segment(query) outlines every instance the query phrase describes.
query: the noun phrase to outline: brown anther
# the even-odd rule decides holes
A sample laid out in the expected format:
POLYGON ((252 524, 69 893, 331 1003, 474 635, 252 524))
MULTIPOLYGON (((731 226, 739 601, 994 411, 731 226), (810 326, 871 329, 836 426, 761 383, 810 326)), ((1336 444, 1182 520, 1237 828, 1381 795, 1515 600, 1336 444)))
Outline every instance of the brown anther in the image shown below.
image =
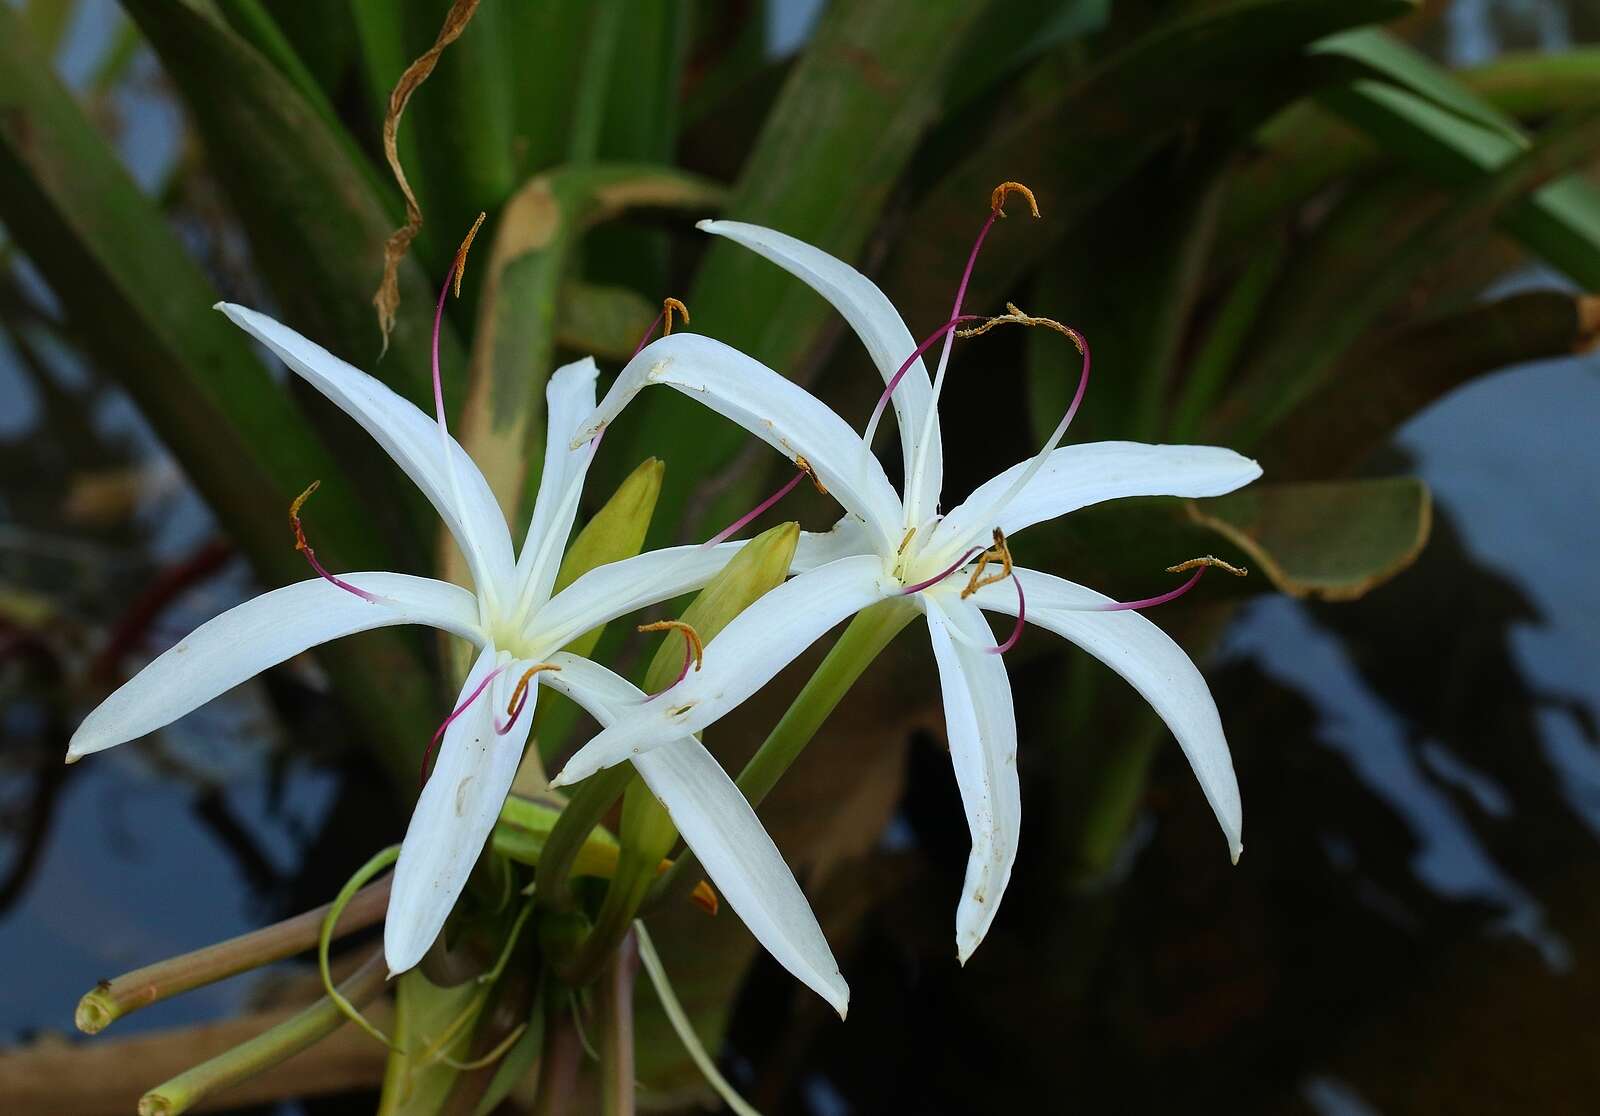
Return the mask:
POLYGON ((896 551, 898 557, 903 555, 907 547, 912 540, 916 532, 917 528, 914 526, 907 530, 903 538, 896 551))
POLYGON ((691 320, 689 312, 685 304, 676 298, 669 297, 663 300, 663 313, 664 321, 663 336, 669 336, 673 329, 673 314, 675 310, 681 316, 685 325, 689 324, 691 320))
POLYGON ((961 599, 965 599, 984 586, 1001 582, 1012 576, 1013 568, 1012 558, 1003 532, 998 527, 993 530, 994 546, 979 556, 978 563, 973 571, 968 584, 960 594, 961 599), (1002 567, 1000 572, 983 576, 983 570, 992 563, 999 563, 1002 567))
POLYGON ((637 626, 637 632, 644 633, 662 631, 675 631, 680 633, 687 642, 694 659, 694 669, 699 672, 703 663, 704 646, 700 636, 692 626, 680 620, 663 620, 637 626))
POLYGON ((547 662, 542 662, 529 667, 522 675, 513 691, 507 704, 506 716, 514 716, 533 676, 542 671, 548 670, 560 672, 561 666, 547 662))
POLYGON ((965 339, 979 336, 1000 325, 1013 324, 1050 329, 1067 337, 1082 355, 1085 347, 1082 336, 1078 331, 1052 319, 1029 315, 1013 303, 1007 302, 1007 314, 993 317, 974 327, 956 331, 955 336, 965 339))
POLYGON ((1005 202, 1012 193, 1021 194, 1029 204, 1032 216, 1039 219, 1041 215, 1034 194, 1027 186, 1015 181, 1005 181, 995 188, 991 195, 991 210, 998 217, 1004 218, 1006 214, 1003 208, 1005 202))
POLYGON ((486 217, 486 213, 481 211, 460 245, 454 258, 453 275, 453 294, 459 300, 467 256, 474 239, 486 217))
MULTIPOLYGON (((719 907, 719 901, 716 893, 707 881, 701 880, 695 886, 690 897, 691 901, 708 915, 717 915, 719 907)), ((672 866, 674 862, 670 859, 663 859, 659 864, 657 870, 657 877, 665 874, 672 866)))
POLYGON ((825 496, 829 494, 827 488, 820 479, 815 470, 804 456, 796 454, 794 461, 797 468, 808 476, 816 489, 820 494, 825 496))
POLYGON ((315 480, 300 494, 290 503, 289 516, 292 529, 295 536, 295 551, 303 551, 308 549, 299 514, 304 504, 320 487, 320 480, 315 480))
POLYGON ((1167 568, 1166 572, 1173 573, 1179 573, 1203 566, 1218 568, 1238 577, 1243 577, 1249 575, 1247 569, 1236 566, 1213 556, 1208 555, 1188 560, 1167 568))

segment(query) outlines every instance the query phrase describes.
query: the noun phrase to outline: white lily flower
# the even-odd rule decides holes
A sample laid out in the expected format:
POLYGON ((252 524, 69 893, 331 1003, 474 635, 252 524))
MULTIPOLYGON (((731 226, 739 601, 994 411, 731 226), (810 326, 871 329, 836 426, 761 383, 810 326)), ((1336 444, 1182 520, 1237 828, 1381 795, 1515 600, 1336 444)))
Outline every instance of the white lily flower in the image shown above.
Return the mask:
MULTIPOLYGON (((426 577, 381 571, 332 576, 309 558, 322 576, 263 594, 223 613, 162 654, 90 713, 70 740, 69 762, 160 728, 266 669, 330 639, 383 626, 420 624, 443 629, 481 648, 445 728, 438 761, 421 793, 400 851, 385 928, 385 957, 392 973, 412 968, 434 942, 493 828, 518 766, 531 724, 537 683, 554 684, 608 724, 611 710, 638 692, 604 668, 560 651, 579 635, 628 612, 702 587, 742 543, 680 547, 651 552, 591 570, 555 596, 551 594, 594 448, 573 436, 594 405, 597 369, 590 358, 559 368, 547 385, 549 441, 534 511, 520 555, 514 555, 508 525, 483 475, 438 419, 429 416, 382 384, 272 318, 240 306, 220 303, 218 308, 365 428, 433 502, 468 561, 475 591, 426 577)), ((638 767, 732 907, 776 959, 843 1013, 849 993, 798 884, 743 796, 693 736, 674 730, 638 767)))
POLYGON ((903 320, 880 289, 850 266, 788 235, 742 223, 709 220, 699 227, 743 244, 806 282, 838 309, 856 331, 891 390, 905 467, 904 495, 897 493, 861 436, 809 392, 744 354, 703 336, 674 335, 651 344, 626 366, 593 416, 578 432, 577 443, 595 435, 647 384, 668 384, 738 423, 818 478, 847 511, 830 533, 810 539, 795 566, 800 575, 772 591, 731 622, 705 649, 705 668, 612 724, 578 752, 554 782, 569 782, 626 759, 644 756, 671 730, 696 734, 746 699, 834 625, 875 602, 906 596, 924 611, 941 680, 951 755, 971 832, 972 850, 957 916, 957 952, 963 963, 986 935, 1009 879, 1017 850, 1020 804, 1012 695, 1000 652, 1011 647, 1025 618, 1079 645, 1127 679, 1165 720, 1188 758, 1236 859, 1242 849, 1240 796, 1217 710, 1198 668, 1173 641, 1134 609, 1156 601, 1125 605, 1049 573, 1016 568, 1010 584, 983 584, 969 565, 996 530, 1009 535, 1099 501, 1138 496, 1206 497, 1231 492, 1261 475, 1258 464, 1226 448, 1106 442, 1059 447, 1071 409, 1042 451, 980 486, 957 508, 938 515, 943 459, 935 405, 949 346, 932 383, 903 320), (998 647, 981 609, 1017 617, 1012 637, 998 647))

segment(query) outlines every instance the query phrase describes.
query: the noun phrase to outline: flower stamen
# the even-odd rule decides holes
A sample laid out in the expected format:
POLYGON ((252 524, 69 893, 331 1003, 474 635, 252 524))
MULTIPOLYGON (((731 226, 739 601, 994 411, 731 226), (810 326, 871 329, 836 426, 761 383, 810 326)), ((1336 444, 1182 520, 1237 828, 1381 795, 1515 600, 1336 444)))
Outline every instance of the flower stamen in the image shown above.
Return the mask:
POLYGON ((1012 193, 1021 194, 1028 202, 1033 218, 1040 218, 1041 216, 1034 194, 1027 186, 1015 181, 1005 181, 995 188, 991 195, 991 210, 993 215, 1001 219, 1007 216, 1003 208, 1005 202, 1012 193))
MULTIPOLYGON (((773 506, 796 487, 803 478, 809 474, 813 476, 808 463, 782 486, 759 504, 702 544, 702 548, 708 548, 719 544, 732 536, 764 512, 773 506)), ((821 485, 817 482, 820 490, 821 485)))
POLYGON ((968 584, 960 594, 961 599, 966 599, 979 589, 1005 580, 1013 575, 1013 561, 1003 533, 997 526, 993 532, 994 546, 980 555, 978 563, 973 570, 968 584), (983 572, 987 566, 994 562, 1002 563, 1002 571, 983 577, 983 572))
POLYGON ((630 363, 653 338, 658 327, 662 328, 663 336, 670 336, 673 329, 673 313, 676 312, 682 316, 683 323, 687 325, 691 320, 689 312, 685 304, 676 298, 670 297, 663 300, 662 309, 640 339, 629 359, 630 363))
POLYGON ((639 625, 636 630, 641 633, 664 631, 676 631, 683 637, 686 644, 684 665, 675 679, 666 687, 648 696, 652 698, 676 685, 686 677, 692 664, 694 671, 699 671, 703 667, 704 643, 693 626, 680 620, 662 620, 656 622, 639 625))
POLYGON ((517 722, 523 712, 531 690, 530 681, 537 673, 547 670, 560 672, 561 666, 548 662, 542 662, 528 667, 521 676, 508 701, 507 708, 507 720, 503 725, 496 719, 496 734, 505 736, 517 722))
POLYGON ((967 551, 964 555, 941 572, 924 580, 903 588, 900 595, 904 596, 914 594, 932 586, 942 581, 982 552, 983 548, 976 547, 967 551))
POLYGON ((493 680, 506 670, 504 665, 489 672, 474 689, 445 719, 436 730, 425 750, 419 775, 419 791, 424 787, 429 776, 429 765, 435 749, 439 741, 453 722, 477 701, 493 680))
POLYGON ((299 513, 306 502, 320 487, 320 480, 315 480, 290 503, 289 517, 295 540, 295 549, 303 554, 316 574, 336 587, 373 604, 379 603, 381 598, 334 575, 321 564, 314 551, 307 541, 299 513))
POLYGON ((452 267, 454 296, 459 299, 461 294, 461 287, 468 253, 473 241, 486 217, 486 212, 481 211, 458 248, 452 267))
POLYGON ((1214 567, 1222 569, 1237 577, 1247 576, 1248 570, 1208 555, 1188 560, 1167 568, 1168 573, 1178 573, 1194 569, 1194 574, 1181 586, 1164 594, 1131 602, 1115 602, 1099 606, 1098 611, 1140 610, 1167 603, 1187 593, 1197 584, 1207 568, 1214 567))

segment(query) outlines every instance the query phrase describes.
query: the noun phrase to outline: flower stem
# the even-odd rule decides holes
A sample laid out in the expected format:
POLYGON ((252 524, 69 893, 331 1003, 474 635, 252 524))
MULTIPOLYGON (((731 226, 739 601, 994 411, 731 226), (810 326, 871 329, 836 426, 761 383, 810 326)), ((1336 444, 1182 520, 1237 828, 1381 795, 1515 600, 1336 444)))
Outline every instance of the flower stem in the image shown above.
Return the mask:
MULTIPOLYGON (((894 637, 916 616, 918 609, 908 598, 895 597, 878 602, 857 614, 735 781, 752 805, 757 807, 812 739, 847 692, 894 637)), ((687 850, 653 888, 647 910, 689 890, 701 871, 693 850, 687 850)))
POLYGON ((581 782, 557 818, 544 845, 537 871, 537 895, 542 906, 564 909, 570 904, 567 885, 575 859, 591 833, 622 794, 633 775, 632 764, 619 764, 594 774, 581 782))
POLYGON ((610 966, 600 985, 598 1003, 600 1022, 600 1110, 603 1116, 635 1116, 635 1065, 633 1019, 633 992, 639 966, 639 953, 636 938, 630 928, 612 955, 610 966))
MULTIPOLYGON (((273 962, 316 947, 324 919, 333 907, 331 903, 290 919, 181 956, 171 958, 103 982, 80 999, 74 1019, 79 1031, 93 1035, 124 1015, 179 994, 273 962)), ((342 936, 382 921, 389 897, 391 880, 385 879, 357 892, 345 907, 333 935, 342 936)))
MULTIPOLYGON (((178 1116, 212 1094, 277 1065, 337 1030, 347 1020, 338 1007, 325 996, 302 1012, 237 1047, 199 1065, 144 1094, 138 1105, 139 1116, 178 1116)), ((383 989, 387 970, 381 949, 375 951, 339 988, 349 1002, 359 1005, 374 999, 383 989)))

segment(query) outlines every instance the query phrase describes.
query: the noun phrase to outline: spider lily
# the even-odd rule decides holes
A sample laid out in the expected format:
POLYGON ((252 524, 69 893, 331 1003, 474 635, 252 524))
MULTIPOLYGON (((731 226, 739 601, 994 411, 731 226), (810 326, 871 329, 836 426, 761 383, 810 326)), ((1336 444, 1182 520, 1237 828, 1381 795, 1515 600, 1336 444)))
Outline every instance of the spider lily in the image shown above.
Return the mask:
POLYGON ((902 599, 924 613, 940 678, 951 755, 973 843, 957 916, 957 955, 964 962, 987 933, 1011 874, 1021 822, 1012 694, 1000 653, 1015 642, 1025 619, 1077 644, 1125 677, 1161 715, 1189 759, 1236 860, 1242 848, 1240 797, 1217 710, 1201 674, 1181 648, 1136 610, 1161 599, 1124 604, 1049 573, 1013 567, 1003 537, 1100 501, 1137 496, 1213 497, 1239 488, 1261 475, 1258 464, 1225 448, 1109 442, 1058 446, 1086 385, 1089 354, 1078 337, 1085 373, 1071 408, 1040 453, 983 484, 944 516, 938 512, 943 462, 936 405, 961 300, 941 331, 947 344, 932 382, 911 334, 883 292, 855 269, 810 245, 770 229, 714 220, 700 227, 745 245, 810 285, 848 320, 880 371, 896 413, 906 483, 897 493, 869 448, 876 414, 865 439, 813 395, 750 357, 704 336, 677 335, 654 342, 629 362, 577 439, 594 436, 647 384, 672 386, 741 425, 813 474, 847 511, 831 532, 813 539, 794 565, 799 575, 753 604, 706 646, 704 669, 621 718, 580 749, 554 781, 557 785, 649 751, 664 735, 701 731, 743 701, 838 622, 878 602, 902 599), (1015 617, 1011 637, 997 645, 983 611, 1015 617), (1005 578, 980 576, 997 562, 1005 578))
MULTIPOLYGON (((521 554, 514 553, 509 527, 483 475, 445 429, 435 347, 435 416, 429 416, 388 388, 265 314, 221 303, 218 308, 365 428, 432 501, 467 560, 474 590, 421 576, 379 571, 333 576, 304 545, 296 504, 291 513, 300 545, 320 576, 255 597, 213 619, 157 658, 89 714, 71 739, 68 762, 152 732, 262 671, 327 640, 383 626, 421 623, 466 639, 480 649, 445 726, 438 761, 420 794, 397 863, 385 931, 385 956, 392 973, 414 967, 442 929, 499 815, 527 741, 538 684, 556 685, 605 724, 639 692, 603 667, 560 650, 580 635, 630 611, 701 587, 741 544, 666 548, 593 569, 553 596, 552 590, 595 446, 586 439, 568 443, 594 406, 596 367, 590 358, 562 367, 547 386, 549 438, 536 503, 521 554)), ((778 960, 842 1012, 849 993, 799 886, 743 795, 693 736, 675 731, 636 766, 652 790, 682 822, 682 833, 730 904, 778 960)))

